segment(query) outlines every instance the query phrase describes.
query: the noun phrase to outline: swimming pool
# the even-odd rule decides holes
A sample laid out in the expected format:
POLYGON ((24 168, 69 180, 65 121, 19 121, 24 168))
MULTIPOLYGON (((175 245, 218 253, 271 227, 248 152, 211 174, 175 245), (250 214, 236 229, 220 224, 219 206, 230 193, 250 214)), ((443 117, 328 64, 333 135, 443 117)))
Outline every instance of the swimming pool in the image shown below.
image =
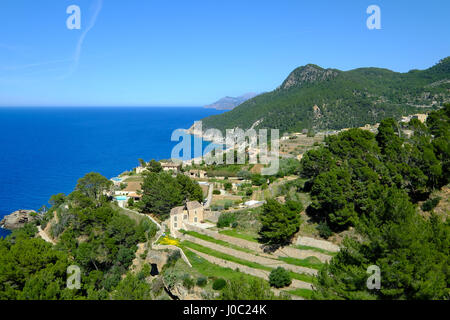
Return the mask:
POLYGON ((116 200, 119 201, 126 201, 127 199, 127 197, 125 196, 116 196, 116 200))
POLYGON ((114 181, 116 182, 119 182, 123 180, 120 178, 115 177, 115 178, 110 179, 114 181))

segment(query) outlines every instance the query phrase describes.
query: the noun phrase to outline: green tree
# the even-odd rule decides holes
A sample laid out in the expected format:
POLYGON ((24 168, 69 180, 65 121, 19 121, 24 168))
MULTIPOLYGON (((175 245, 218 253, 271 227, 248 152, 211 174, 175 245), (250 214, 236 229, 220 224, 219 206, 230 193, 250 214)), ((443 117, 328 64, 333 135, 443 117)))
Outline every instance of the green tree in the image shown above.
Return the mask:
POLYGON ((176 178, 176 180, 180 187, 183 198, 190 201, 199 201, 201 204, 203 201, 203 192, 200 186, 197 182, 182 174, 178 174, 176 178))
POLYGON ((164 172, 158 173, 160 174, 151 173, 146 176, 142 185, 143 194, 142 201, 143 206, 142 208, 143 212, 156 214, 161 216, 162 219, 168 218, 171 208, 181 205, 184 199, 184 195, 182 194, 180 186, 175 178, 174 178, 169 174, 164 172))
POLYGON ((392 188, 380 199, 377 207, 370 215, 362 217, 356 227, 361 236, 362 240, 346 238, 340 251, 319 273, 316 286, 315 299, 420 299, 448 299, 450 294, 448 283, 450 276, 448 267, 450 260, 450 225, 441 221, 435 215, 428 220, 417 214, 415 208, 410 202, 405 192, 392 188), (368 277, 367 269, 371 264, 379 267, 381 271, 381 290, 369 290, 365 284, 368 277))
POLYGON ((98 201, 103 193, 104 192, 110 190, 113 185, 112 181, 109 180, 98 173, 87 173, 83 178, 79 179, 76 188, 77 191, 79 191, 86 196, 96 201, 98 201))
POLYGON ((261 241, 268 244, 274 244, 281 245, 289 243, 293 235, 298 231, 301 222, 299 212, 292 211, 287 207, 272 199, 268 199, 263 207, 263 211, 260 216, 260 219, 262 226, 259 233, 261 237, 261 241))
POLYGON ((272 270, 269 276, 269 284, 274 287, 279 288, 281 288, 289 286, 292 282, 290 274, 287 270, 281 267, 277 267, 276 269, 272 270))
POLYGON ((151 289, 150 285, 143 280, 139 280, 138 276, 128 273, 125 278, 121 280, 115 289, 112 295, 114 300, 151 300, 151 289))
POLYGON ((147 163, 143 159, 139 158, 138 160, 141 167, 143 168, 147 167, 147 163))
POLYGON ((148 170, 151 172, 158 173, 163 171, 161 170, 163 170, 161 165, 160 162, 156 161, 153 159, 149 162, 148 166, 148 170))
POLYGON ((222 291, 219 299, 222 300, 289 300, 288 296, 284 295, 277 297, 272 291, 267 281, 262 279, 256 278, 249 280, 243 277, 242 277, 228 281, 227 285, 222 291))

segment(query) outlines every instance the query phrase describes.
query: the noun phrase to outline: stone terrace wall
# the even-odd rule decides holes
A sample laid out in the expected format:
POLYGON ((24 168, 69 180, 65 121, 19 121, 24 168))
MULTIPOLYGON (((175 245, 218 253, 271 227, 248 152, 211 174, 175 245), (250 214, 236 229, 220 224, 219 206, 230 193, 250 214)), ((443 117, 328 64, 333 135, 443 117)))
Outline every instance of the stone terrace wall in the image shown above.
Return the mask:
POLYGON ((226 247, 210 242, 188 235, 184 235, 183 238, 190 241, 202 246, 207 247, 211 249, 243 260, 253 262, 271 268, 282 267, 285 269, 298 273, 303 273, 311 275, 317 275, 318 271, 314 269, 288 264, 281 261, 256 255, 226 247))
MULTIPOLYGON (((220 240, 254 251, 258 253, 266 253, 264 246, 258 243, 242 239, 221 234, 215 231, 204 229, 191 225, 186 224, 185 227, 187 231, 194 231, 214 238, 220 240)), ((331 256, 314 251, 310 250, 301 250, 290 247, 283 247, 273 252, 274 255, 280 257, 293 257, 299 259, 304 259, 313 256, 324 262, 331 260, 331 256)))
MULTIPOLYGON (((253 268, 225 260, 208 255, 193 249, 188 249, 190 250, 199 256, 210 262, 225 268, 229 268, 235 270, 239 270, 239 271, 250 275, 268 280, 270 272, 268 271, 253 268)), ((294 279, 293 279, 290 287, 294 289, 295 288, 313 289, 312 284, 294 279)))

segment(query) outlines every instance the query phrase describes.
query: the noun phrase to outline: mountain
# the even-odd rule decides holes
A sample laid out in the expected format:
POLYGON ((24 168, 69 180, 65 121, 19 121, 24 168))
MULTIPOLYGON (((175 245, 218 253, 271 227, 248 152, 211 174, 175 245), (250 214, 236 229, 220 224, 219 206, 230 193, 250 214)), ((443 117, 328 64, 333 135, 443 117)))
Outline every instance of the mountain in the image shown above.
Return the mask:
POLYGON ((228 96, 221 99, 212 104, 205 106, 205 108, 211 108, 219 110, 231 110, 248 100, 258 95, 255 93, 247 93, 243 95, 238 97, 230 97, 228 96))
POLYGON ((252 126, 257 129, 266 128, 278 128, 282 132, 290 132, 311 129, 319 130, 328 129, 340 129, 348 127, 358 127, 367 124, 374 124, 385 118, 390 117, 398 118, 403 115, 418 113, 422 113, 440 106, 445 102, 450 100, 450 57, 447 57, 431 68, 424 70, 412 70, 406 73, 400 73, 385 69, 375 68, 361 68, 348 71, 342 71, 335 69, 324 69, 316 65, 311 64, 295 69, 278 88, 273 91, 259 95, 243 103, 231 111, 203 119, 203 129, 216 128, 222 130, 239 127, 246 130, 252 126))

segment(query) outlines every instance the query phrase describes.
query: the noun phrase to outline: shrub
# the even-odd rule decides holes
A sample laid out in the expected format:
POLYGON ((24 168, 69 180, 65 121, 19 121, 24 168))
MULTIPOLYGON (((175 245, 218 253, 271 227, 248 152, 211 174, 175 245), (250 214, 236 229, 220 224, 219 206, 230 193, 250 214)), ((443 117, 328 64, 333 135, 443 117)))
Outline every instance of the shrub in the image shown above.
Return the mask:
POLYGON ((221 194, 220 190, 215 189, 214 191, 213 189, 213 194, 216 195, 220 195, 221 194))
POLYGON ((231 226, 233 229, 237 228, 238 226, 238 222, 234 221, 231 226))
POLYGON ((197 280, 197 286, 202 287, 206 286, 207 282, 207 278, 205 277, 199 277, 197 280))
POLYGON ((213 284, 212 288, 217 291, 221 290, 222 289, 226 286, 226 281, 224 279, 220 278, 218 279, 216 279, 213 283, 213 284))
POLYGON ((229 227, 232 223, 236 221, 236 218, 234 214, 232 213, 224 213, 220 215, 217 223, 217 227, 220 228, 229 227))
POLYGON ((272 270, 269 276, 269 284, 274 287, 279 288, 281 288, 286 287, 290 285, 292 281, 290 275, 288 271, 281 267, 275 268, 277 269, 272 270))
POLYGON ((319 230, 319 234, 322 238, 327 239, 332 236, 333 232, 332 231, 326 222, 321 222, 317 227, 318 232, 319 230))
POLYGON ((183 278, 183 286, 189 290, 193 288, 195 284, 194 280, 191 278, 189 274, 185 274, 183 278))
POLYGON ((224 204, 224 209, 227 210, 231 207, 233 206, 233 202, 229 200, 227 200, 224 204))
POLYGON ((421 208, 422 208, 423 211, 431 211, 437 206, 441 199, 441 197, 436 197, 432 199, 429 199, 423 203, 421 208))

